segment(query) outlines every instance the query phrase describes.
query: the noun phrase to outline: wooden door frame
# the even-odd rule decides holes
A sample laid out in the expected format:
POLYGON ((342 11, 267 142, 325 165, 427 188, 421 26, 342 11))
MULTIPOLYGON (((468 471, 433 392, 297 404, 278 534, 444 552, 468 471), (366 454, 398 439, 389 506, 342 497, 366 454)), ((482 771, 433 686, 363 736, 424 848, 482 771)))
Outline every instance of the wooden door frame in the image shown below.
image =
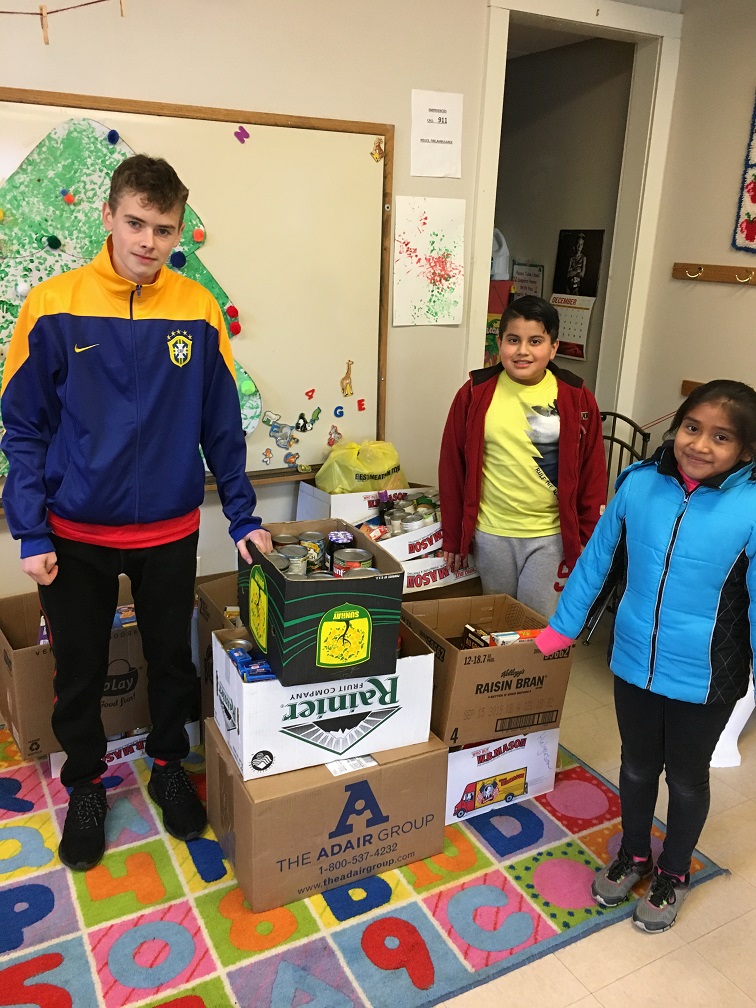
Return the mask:
POLYGON ((487 36, 481 102, 481 122, 471 240, 467 341, 465 360, 468 371, 481 366, 490 270, 491 236, 494 222, 509 23, 511 12, 534 14, 555 20, 555 27, 566 22, 605 37, 616 38, 636 44, 627 124, 597 373, 596 395, 601 407, 633 415, 638 369, 667 150, 679 58, 682 15, 610 0, 572 0, 568 5, 562 0, 488 0, 487 36))

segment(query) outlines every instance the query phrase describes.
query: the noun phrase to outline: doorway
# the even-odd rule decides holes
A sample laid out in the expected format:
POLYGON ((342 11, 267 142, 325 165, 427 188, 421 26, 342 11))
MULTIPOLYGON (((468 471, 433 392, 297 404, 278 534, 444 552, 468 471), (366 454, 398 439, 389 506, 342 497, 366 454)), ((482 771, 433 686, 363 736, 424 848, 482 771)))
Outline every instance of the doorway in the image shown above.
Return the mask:
MULTIPOLYGON (((504 104, 506 100, 507 54, 511 29, 513 45, 522 45, 527 33, 552 34, 556 50, 618 41, 628 47, 618 51, 632 54, 629 90, 613 232, 603 249, 604 307, 594 365, 595 392, 601 408, 632 415, 643 325, 677 69, 682 15, 618 2, 607 9, 576 0, 570 5, 572 17, 566 20, 561 0, 509 0, 489 0, 488 39, 484 80, 483 110, 473 231, 473 257, 467 363, 470 369, 480 366, 487 304, 488 272, 482 265, 490 263, 491 234, 496 217, 499 182, 499 153, 504 104)), ((551 263, 555 257, 559 226, 551 227, 551 263)), ((544 296, 548 296, 553 275, 544 270, 544 296)))

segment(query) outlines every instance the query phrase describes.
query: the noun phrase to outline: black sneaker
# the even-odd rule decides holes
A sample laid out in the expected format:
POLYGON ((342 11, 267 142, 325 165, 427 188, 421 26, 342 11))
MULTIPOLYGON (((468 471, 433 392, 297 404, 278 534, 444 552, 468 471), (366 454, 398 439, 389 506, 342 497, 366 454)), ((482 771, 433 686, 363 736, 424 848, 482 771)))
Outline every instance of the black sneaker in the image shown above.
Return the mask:
POLYGON ((61 862, 70 869, 78 871, 86 871, 97 865, 105 852, 105 832, 104 827, 108 806, 105 789, 102 783, 91 783, 72 788, 68 809, 58 853, 61 862))
POLYGON ((171 762, 161 766, 154 763, 148 787, 148 793, 161 809, 163 814, 163 824, 167 832, 179 840, 186 841, 200 837, 207 825, 206 811, 180 762, 171 762))

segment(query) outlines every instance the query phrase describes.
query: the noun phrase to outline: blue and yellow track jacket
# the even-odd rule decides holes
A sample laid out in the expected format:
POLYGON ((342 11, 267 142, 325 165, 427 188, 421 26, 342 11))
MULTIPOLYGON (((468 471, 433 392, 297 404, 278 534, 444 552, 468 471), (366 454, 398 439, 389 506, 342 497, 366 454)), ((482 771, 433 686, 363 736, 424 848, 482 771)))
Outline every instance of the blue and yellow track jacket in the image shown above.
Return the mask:
POLYGON ((704 704, 733 702, 746 695, 756 635, 756 470, 752 462, 699 484, 691 493, 686 489, 678 470, 671 443, 667 443, 650 459, 632 465, 619 476, 616 493, 607 507, 565 587, 550 626, 572 640, 579 636, 587 618, 613 581, 621 592, 609 652, 609 664, 615 675, 636 686, 675 700, 704 704))
POLYGON ((70 521, 115 526, 156 522, 187 515, 203 502, 205 477, 200 445, 215 479, 234 542, 261 525, 253 514, 256 498, 245 472, 246 450, 230 345, 217 302, 203 286, 164 267, 151 285, 136 285, 114 273, 107 242, 90 264, 49 279, 33 289, 22 307, 5 364, 1 407, 6 432, 1 445, 10 463, 2 501, 12 536, 21 540, 21 558, 53 551, 47 511, 70 521))

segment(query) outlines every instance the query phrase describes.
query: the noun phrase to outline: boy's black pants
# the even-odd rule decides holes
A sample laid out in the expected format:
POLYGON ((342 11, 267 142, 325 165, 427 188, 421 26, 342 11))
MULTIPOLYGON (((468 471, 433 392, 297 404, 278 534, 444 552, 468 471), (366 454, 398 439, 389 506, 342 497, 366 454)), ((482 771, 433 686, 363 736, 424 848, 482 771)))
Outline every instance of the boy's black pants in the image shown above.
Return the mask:
POLYGON ((180 540, 149 548, 121 549, 92 545, 52 536, 58 560, 58 573, 51 585, 39 587, 40 601, 47 620, 56 662, 53 730, 67 757, 60 780, 67 788, 86 783, 105 772, 106 737, 102 725, 100 703, 108 667, 110 637, 118 596, 118 577, 122 572, 130 578, 137 622, 147 665, 149 709, 153 726, 146 741, 147 755, 168 761, 184 759, 190 750, 184 725, 196 699, 197 679, 191 656, 190 633, 193 608, 198 531, 180 540))

